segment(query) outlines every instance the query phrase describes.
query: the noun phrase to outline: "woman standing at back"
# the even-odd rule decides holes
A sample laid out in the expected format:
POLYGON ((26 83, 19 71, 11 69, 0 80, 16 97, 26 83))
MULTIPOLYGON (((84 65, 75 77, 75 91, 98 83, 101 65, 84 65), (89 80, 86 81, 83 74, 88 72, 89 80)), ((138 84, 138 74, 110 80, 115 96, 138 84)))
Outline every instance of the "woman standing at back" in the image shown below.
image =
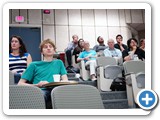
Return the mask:
POLYGON ((15 78, 15 83, 19 83, 18 82, 22 74, 25 70, 27 67, 32 61, 31 55, 28 53, 27 52, 26 48, 23 42, 21 37, 19 36, 13 36, 10 38, 9 49, 9 70, 14 74, 15 78))

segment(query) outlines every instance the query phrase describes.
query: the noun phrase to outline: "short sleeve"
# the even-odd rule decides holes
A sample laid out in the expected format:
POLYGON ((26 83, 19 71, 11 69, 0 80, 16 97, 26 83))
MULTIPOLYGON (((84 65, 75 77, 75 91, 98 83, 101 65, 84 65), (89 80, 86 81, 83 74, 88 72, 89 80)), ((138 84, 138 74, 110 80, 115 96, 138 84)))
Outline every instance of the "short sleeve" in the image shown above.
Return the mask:
POLYGON ((24 79, 30 82, 32 82, 34 75, 35 71, 35 67, 34 63, 33 63, 29 64, 29 65, 22 75, 21 78, 22 79, 24 79))
POLYGON ((108 49, 106 49, 103 51, 104 55, 104 56, 108 57, 112 57, 111 56, 109 53, 108 49))
POLYGON ((28 53, 24 53, 24 56, 28 57, 30 54, 28 53))
POLYGON ((95 45, 93 48, 93 50, 97 51, 97 47, 99 46, 95 45))
POLYGON ((83 52, 81 52, 78 58, 83 58, 83 52))
POLYGON ((95 55, 97 54, 95 50, 93 50, 93 56, 97 56, 95 55))
POLYGON ((61 68, 60 73, 62 75, 68 74, 67 73, 66 69, 62 61, 60 61, 60 66, 61 64, 60 70, 61 68))

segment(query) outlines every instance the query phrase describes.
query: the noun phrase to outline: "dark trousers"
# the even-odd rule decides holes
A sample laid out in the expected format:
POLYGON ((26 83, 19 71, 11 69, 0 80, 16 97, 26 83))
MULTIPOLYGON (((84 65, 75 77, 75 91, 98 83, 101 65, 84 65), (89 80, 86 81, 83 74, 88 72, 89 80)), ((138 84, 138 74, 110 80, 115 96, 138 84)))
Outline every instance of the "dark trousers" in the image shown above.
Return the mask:
POLYGON ((15 74, 14 75, 14 80, 15 84, 17 84, 21 78, 21 74, 17 73, 15 74))
POLYGON ((67 60, 68 64, 68 66, 71 66, 72 64, 72 50, 67 50, 66 53, 67 60))
POLYGON ((51 93, 52 89, 42 89, 45 101, 46 107, 48 109, 52 109, 51 95, 51 93))

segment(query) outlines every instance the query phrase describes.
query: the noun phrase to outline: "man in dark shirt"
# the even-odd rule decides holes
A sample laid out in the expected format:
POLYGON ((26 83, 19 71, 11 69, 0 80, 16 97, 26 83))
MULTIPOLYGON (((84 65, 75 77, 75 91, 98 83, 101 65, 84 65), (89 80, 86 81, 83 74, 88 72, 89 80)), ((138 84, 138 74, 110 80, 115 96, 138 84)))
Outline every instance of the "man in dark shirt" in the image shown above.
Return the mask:
POLYGON ((122 52, 125 50, 127 50, 127 46, 126 45, 122 43, 123 39, 122 35, 118 34, 116 37, 116 39, 117 43, 113 46, 118 49, 122 52))
POLYGON ((108 47, 104 44, 104 40, 100 35, 97 39, 97 41, 99 44, 100 45, 96 45, 93 47, 93 51, 94 50, 97 52, 103 51, 108 47))

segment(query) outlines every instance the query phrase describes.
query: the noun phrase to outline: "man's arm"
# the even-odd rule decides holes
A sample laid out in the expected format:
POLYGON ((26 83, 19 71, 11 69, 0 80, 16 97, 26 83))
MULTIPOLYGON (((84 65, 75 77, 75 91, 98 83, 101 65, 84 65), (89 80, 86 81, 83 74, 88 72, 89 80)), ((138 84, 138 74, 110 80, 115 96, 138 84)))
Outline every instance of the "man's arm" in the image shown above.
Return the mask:
POLYGON ((18 85, 26 85, 35 86, 32 84, 27 83, 27 80, 23 79, 20 79, 18 83, 18 85))
POLYGON ((93 51, 94 49, 97 53, 97 49, 98 45, 96 45, 93 47, 93 51))
POLYGON ((125 50, 125 52, 122 53, 126 56, 124 56, 124 61, 130 61, 132 58, 137 48, 138 47, 134 46, 132 52, 131 50, 130 54, 127 55, 125 50))
POLYGON ((122 57, 122 52, 118 49, 117 48, 118 57, 122 57))
POLYGON ((20 82, 19 80, 18 85, 27 85, 32 86, 41 87, 46 84, 50 82, 45 81, 41 81, 37 84, 30 84, 26 82, 28 81, 24 79, 20 79, 20 82))
POLYGON ((68 78, 66 74, 61 76, 62 80, 62 81, 66 82, 64 81, 68 81, 68 78))
POLYGON ((105 57, 112 57, 110 54, 108 49, 105 49, 103 52, 105 57))
POLYGON ((119 42, 120 49, 122 52, 126 49, 124 48, 123 45, 122 41, 119 42))
POLYGON ((30 54, 29 54, 27 58, 27 66, 32 62, 32 58, 30 54))

